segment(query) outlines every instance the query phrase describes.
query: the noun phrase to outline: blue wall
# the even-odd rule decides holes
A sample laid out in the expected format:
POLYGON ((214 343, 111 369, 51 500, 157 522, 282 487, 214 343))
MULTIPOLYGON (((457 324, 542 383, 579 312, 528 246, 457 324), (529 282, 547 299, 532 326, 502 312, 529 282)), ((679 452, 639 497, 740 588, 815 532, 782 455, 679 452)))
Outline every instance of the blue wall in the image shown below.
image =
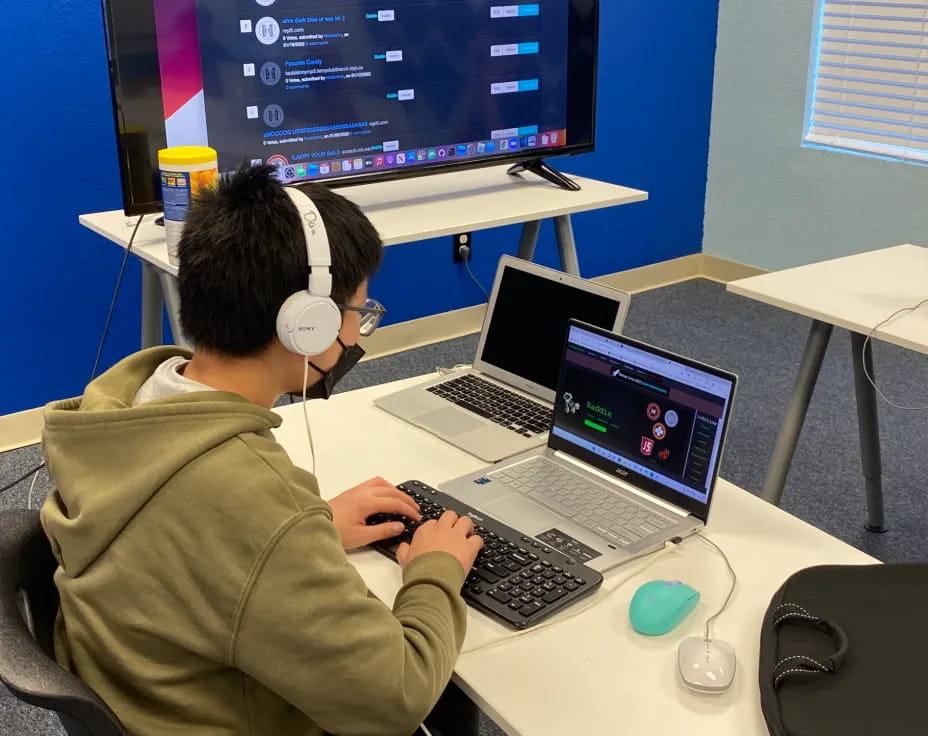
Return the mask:
MULTIPOLYGON (((56 398, 78 394, 88 378, 122 251, 77 225, 79 213, 116 209, 121 202, 100 10, 96 0, 47 0, 43 3, 0 3, 0 28, 44 28, 43 39, 9 33, 2 56, 6 69, 15 64, 29 73, 4 75, 4 116, 0 116, 2 263, 0 270, 0 328, 8 351, 0 365, 0 414, 31 408, 56 398)), ((591 277, 701 251, 718 1, 603 0, 597 153, 557 162, 563 170, 650 191, 649 202, 574 217, 582 273, 591 277)), ((387 305, 393 322, 477 304, 483 298, 459 267, 451 264, 448 240, 390 247, 370 293, 387 305)), ((138 346, 139 274, 137 264, 130 263, 102 362, 106 367, 138 346)), ((518 228, 477 233, 472 268, 488 287, 499 255, 517 249, 518 228)), ((537 258, 550 266, 557 263, 552 231, 545 229, 537 258)))

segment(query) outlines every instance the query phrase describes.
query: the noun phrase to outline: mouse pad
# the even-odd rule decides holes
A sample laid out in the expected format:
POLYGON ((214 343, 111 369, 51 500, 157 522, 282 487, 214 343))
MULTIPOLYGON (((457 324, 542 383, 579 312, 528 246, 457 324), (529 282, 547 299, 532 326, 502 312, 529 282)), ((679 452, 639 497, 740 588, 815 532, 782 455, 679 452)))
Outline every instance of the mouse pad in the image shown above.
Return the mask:
POLYGON ((436 432, 451 436, 455 436, 484 426, 482 422, 469 416, 461 410, 449 406, 418 416, 415 420, 423 426, 436 432))

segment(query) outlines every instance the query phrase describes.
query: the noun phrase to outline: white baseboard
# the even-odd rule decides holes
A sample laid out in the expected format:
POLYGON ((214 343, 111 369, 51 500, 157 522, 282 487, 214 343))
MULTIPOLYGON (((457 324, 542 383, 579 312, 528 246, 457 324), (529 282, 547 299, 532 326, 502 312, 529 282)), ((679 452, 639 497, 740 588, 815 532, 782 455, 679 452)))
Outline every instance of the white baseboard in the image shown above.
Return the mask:
POLYGON ((39 442, 44 424, 44 407, 24 411, 0 417, 0 453, 34 444, 39 442))

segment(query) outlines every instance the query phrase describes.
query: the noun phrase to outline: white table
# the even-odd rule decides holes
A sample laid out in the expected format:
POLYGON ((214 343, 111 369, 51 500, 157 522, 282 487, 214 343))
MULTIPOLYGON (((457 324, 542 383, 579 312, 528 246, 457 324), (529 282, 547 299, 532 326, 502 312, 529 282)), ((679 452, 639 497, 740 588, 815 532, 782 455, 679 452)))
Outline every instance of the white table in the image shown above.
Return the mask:
MULTIPOLYGON (((876 393, 864 372, 864 363, 871 378, 873 374, 872 352, 865 338, 875 326, 898 310, 916 305, 928 296, 928 248, 907 244, 784 270, 731 282, 727 288, 734 293, 805 316, 813 320, 790 402, 781 424, 763 487, 762 497, 774 503, 779 503, 827 346, 834 325, 850 331, 863 471, 868 501, 868 530, 879 532, 886 530, 882 495, 880 450, 876 393)), ((928 354, 928 308, 904 315, 875 331, 872 338, 928 354)))
MULTIPOLYGON (((766 736, 758 692, 759 628, 771 595, 793 571, 816 564, 865 564, 875 560, 723 480, 719 482, 709 526, 710 537, 726 551, 741 580, 730 609, 716 622, 715 635, 732 643, 740 660, 732 689, 720 696, 697 695, 684 688, 676 673, 676 651, 681 638, 701 633, 708 615, 722 603, 730 582, 722 558, 692 538, 582 615, 485 650, 464 654, 456 666, 455 681, 512 736, 561 736, 577 734, 621 736, 657 733, 684 733, 695 736, 766 736), (627 617, 628 603, 637 586, 651 579, 683 579, 702 592, 704 601, 678 629, 663 637, 647 638, 632 632, 627 617)), ((372 399, 422 380, 415 378, 338 395, 329 401, 310 401, 308 406, 317 452, 317 475, 326 498, 379 474, 395 482, 418 479, 434 485, 481 467, 481 461, 373 407, 372 399)), ((373 592, 391 603, 400 585, 400 568, 374 551, 353 552, 352 559, 373 592)), ((285 421, 275 434, 297 464, 309 467, 309 451, 299 405, 278 409, 285 421)), ((472 610, 464 649, 512 635, 510 631, 472 610)), ((606 574, 606 587, 642 563, 637 561, 606 574)))
MULTIPOLYGON (((530 261, 533 257, 542 219, 553 219, 562 268, 565 272, 580 275, 570 214, 643 201, 648 198, 647 192, 580 177, 572 177, 581 187, 580 192, 566 191, 530 174, 517 177, 507 175, 507 165, 451 173, 339 188, 335 190, 358 204, 374 225, 386 246, 520 223, 523 225, 518 252, 519 257, 530 261)), ((161 307, 163 298, 174 334, 180 336, 176 282, 177 267, 169 264, 163 228, 151 217, 140 226, 132 251, 143 263, 141 345, 145 347, 161 343, 161 307)), ((129 218, 120 210, 79 216, 81 224, 125 249, 138 218, 129 218)))

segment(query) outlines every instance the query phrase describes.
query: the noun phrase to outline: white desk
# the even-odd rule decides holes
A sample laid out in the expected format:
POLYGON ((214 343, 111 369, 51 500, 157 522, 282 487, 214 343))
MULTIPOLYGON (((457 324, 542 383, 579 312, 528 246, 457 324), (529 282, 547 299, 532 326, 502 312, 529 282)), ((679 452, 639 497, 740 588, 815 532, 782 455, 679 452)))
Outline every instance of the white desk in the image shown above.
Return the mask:
MULTIPOLYGON (((676 649, 682 637, 700 634, 708 615, 723 601, 730 582, 722 558, 692 538, 582 615, 486 650, 463 655, 456 668, 455 679, 491 717, 513 736, 563 736, 567 735, 626 736, 660 732, 712 736, 766 736, 758 692, 759 627, 772 594, 792 572, 807 566, 830 563, 864 564, 875 560, 723 480, 719 483, 709 527, 712 539, 728 553, 741 581, 730 609, 717 621, 714 634, 733 643, 740 661, 732 689, 720 696, 703 696, 687 691, 676 675, 676 649), (637 586, 650 579, 682 579, 702 591, 703 601, 679 629, 663 637, 645 638, 631 631, 627 618, 628 603, 637 586)), ((416 479, 435 484, 481 467, 481 461, 373 407, 374 397, 414 384, 419 378, 341 394, 328 401, 310 401, 309 410, 317 452, 317 473, 324 496, 330 496, 379 474, 395 482, 416 479)), ((401 583, 398 566, 369 549, 351 556, 370 588, 382 599, 391 603, 401 583)), ((275 433, 296 463, 307 467, 310 459, 299 405, 278 409, 285 422, 275 433)), ((464 649, 513 633, 472 610, 464 649)), ((637 561, 606 574, 606 586, 642 563, 637 561)))
MULTIPOLYGON (((541 220, 554 219, 562 270, 579 276, 579 268, 570 214, 643 201, 649 197, 646 192, 579 177, 572 177, 582 188, 579 192, 566 191, 528 173, 517 177, 507 175, 507 165, 378 183, 338 188, 337 192, 357 203, 373 223, 386 246, 519 223, 524 224, 517 255, 527 261, 533 258, 541 220)), ((161 303, 163 297, 175 336, 180 334, 177 318, 176 266, 169 264, 163 229, 150 217, 140 225, 132 250, 143 263, 142 324, 142 347, 161 343, 161 303)), ((125 249, 138 218, 129 218, 121 210, 79 216, 81 224, 125 249)))
MULTIPOLYGON (((813 320, 789 405, 782 421, 765 479, 762 497, 774 503, 779 503, 827 346, 834 325, 851 331, 851 355, 855 378, 862 463, 868 502, 868 528, 872 531, 885 531, 881 478, 881 466, 876 395, 863 370, 865 360, 870 377, 874 375, 870 345, 864 348, 865 337, 874 327, 897 310, 913 306, 928 297, 928 249, 913 244, 893 247, 826 261, 739 280, 728 284, 728 289, 734 293, 808 317, 813 320)), ((902 316, 877 330, 872 338, 928 354, 928 308, 902 316)))

